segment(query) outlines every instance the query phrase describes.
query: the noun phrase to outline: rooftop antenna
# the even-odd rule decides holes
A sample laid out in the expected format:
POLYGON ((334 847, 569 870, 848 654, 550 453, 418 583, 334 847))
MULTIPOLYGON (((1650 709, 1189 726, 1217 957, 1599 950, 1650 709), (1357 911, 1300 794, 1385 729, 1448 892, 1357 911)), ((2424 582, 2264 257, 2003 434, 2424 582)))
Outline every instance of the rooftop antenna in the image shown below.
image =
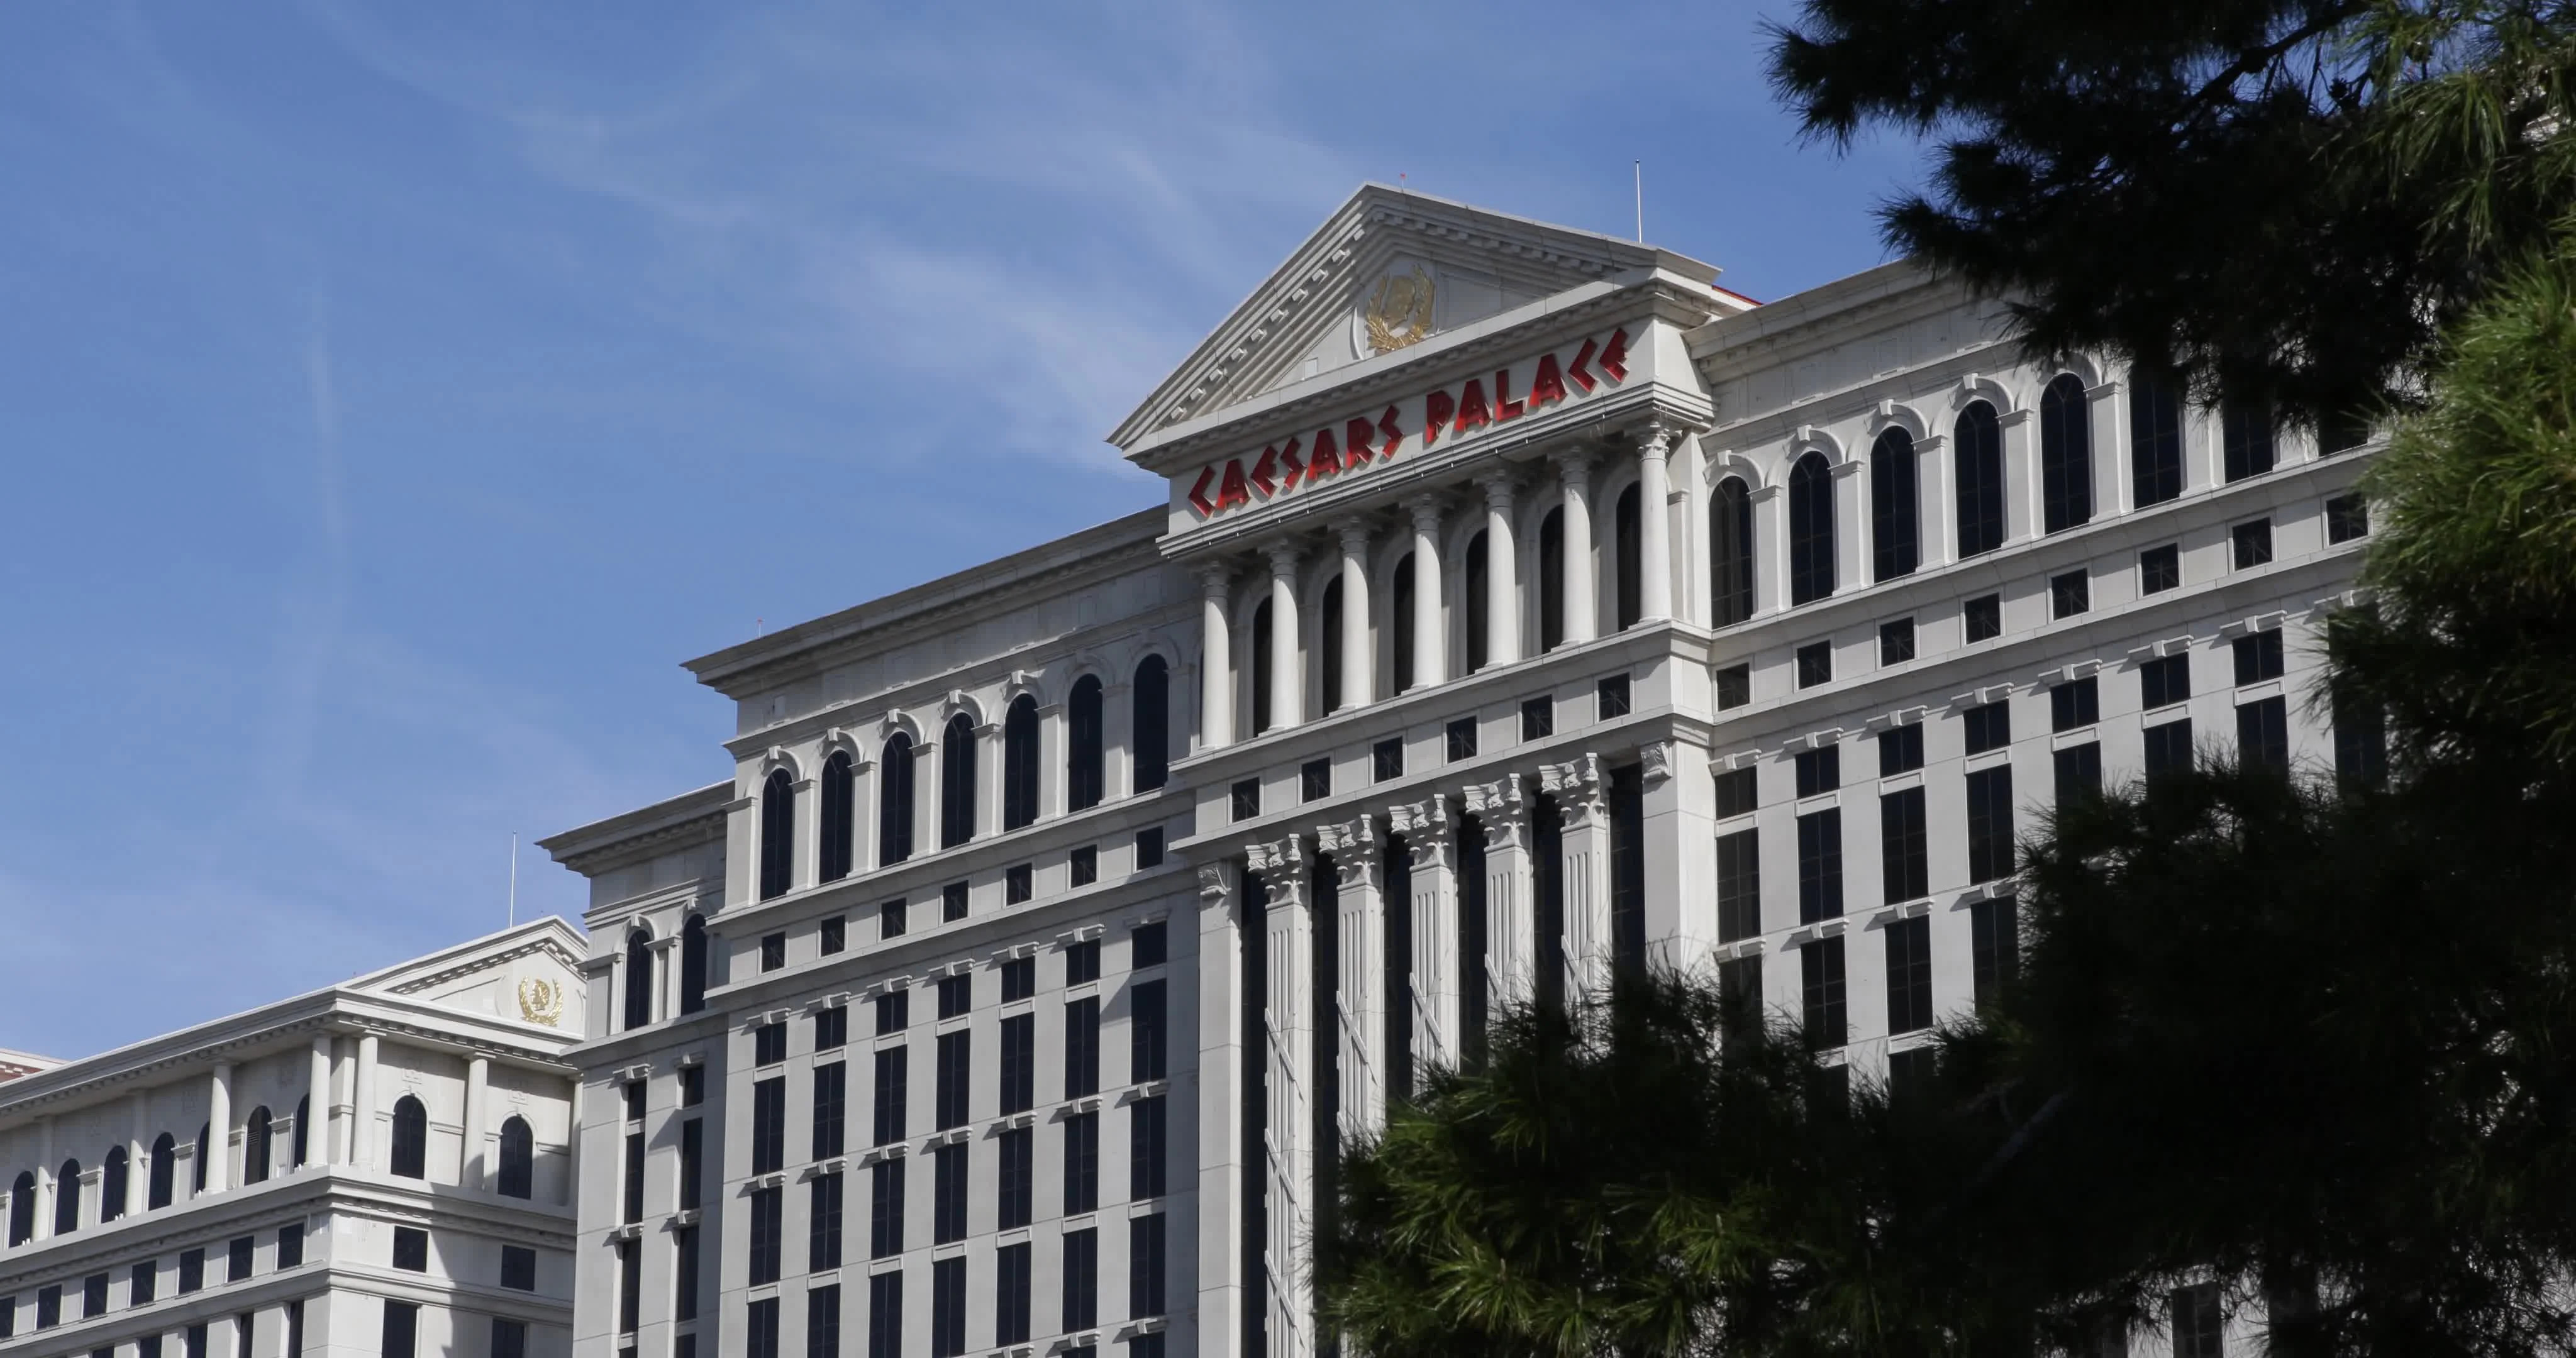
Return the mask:
POLYGON ((517 835, 514 831, 511 836, 511 844, 509 874, 509 905, 508 922, 510 928, 515 926, 516 875, 517 855, 517 835))
POLYGON ((1632 161, 1635 189, 1636 239, 1641 245, 1644 239, 1643 226, 1642 159, 1632 161))

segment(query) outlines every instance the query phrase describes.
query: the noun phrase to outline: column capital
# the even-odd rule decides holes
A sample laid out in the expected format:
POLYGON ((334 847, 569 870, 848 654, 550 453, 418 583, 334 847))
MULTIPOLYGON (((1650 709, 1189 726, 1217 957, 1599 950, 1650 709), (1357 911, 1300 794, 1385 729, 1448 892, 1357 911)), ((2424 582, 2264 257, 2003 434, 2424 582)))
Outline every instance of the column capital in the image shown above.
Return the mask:
POLYGON ((1373 818, 1363 815, 1345 823, 1325 824, 1316 828, 1319 851, 1333 855, 1341 884, 1346 889, 1377 890, 1380 865, 1380 848, 1375 831, 1373 818))
POLYGON ((1597 459, 1597 454, 1592 446, 1585 444, 1575 444, 1554 454, 1551 459, 1557 468, 1560 484, 1567 487, 1580 487, 1586 484, 1597 459))
POLYGON ((1436 534, 1446 505, 1447 496, 1437 491, 1424 491, 1408 498, 1404 503, 1416 532, 1436 534))
POLYGON ((1235 865, 1227 860, 1200 866, 1198 870, 1199 890, 1205 909, 1223 909, 1237 893, 1239 882, 1235 865))
POLYGON ((1489 849, 1508 849, 1522 847, 1527 818, 1527 805, 1522 796, 1519 774, 1507 774, 1495 783, 1467 785, 1463 791, 1463 803, 1467 812, 1477 816, 1481 822, 1489 849))
POLYGON ((1210 600, 1222 600, 1229 589, 1235 568, 1232 562, 1221 559, 1201 562, 1194 567, 1194 573, 1199 580, 1203 597, 1210 600))
POLYGON ((1355 554, 1364 553, 1374 532, 1374 526, 1367 516, 1351 515, 1336 522, 1332 528, 1343 550, 1355 554))
POLYGON ((1473 478, 1475 484, 1482 490, 1487 508, 1498 511, 1508 511, 1517 492, 1519 477, 1514 469, 1503 467, 1483 471, 1473 478))
POLYGON ((1311 867, 1300 838, 1293 835, 1279 841, 1247 846, 1246 868, 1262 875, 1265 894, 1271 910, 1304 905, 1311 867))
POLYGON ((1660 420, 1648 420, 1638 430, 1637 451, 1641 459, 1659 461, 1667 459, 1677 431, 1660 420))
POLYGON ((1605 811, 1604 787, 1596 755, 1588 752, 1576 759, 1559 764, 1542 765, 1539 772, 1541 789, 1556 798, 1565 828, 1578 828, 1591 822, 1605 811))
POLYGON ((1292 578, 1304 554, 1302 544, 1292 539, 1283 539, 1265 544, 1262 550, 1269 564, 1271 573, 1274 579, 1292 578))
POLYGON ((1447 799, 1439 794, 1433 794, 1421 802, 1390 807, 1389 818, 1393 832, 1404 836, 1413 865, 1418 868, 1450 868, 1454 828, 1448 812, 1447 799))

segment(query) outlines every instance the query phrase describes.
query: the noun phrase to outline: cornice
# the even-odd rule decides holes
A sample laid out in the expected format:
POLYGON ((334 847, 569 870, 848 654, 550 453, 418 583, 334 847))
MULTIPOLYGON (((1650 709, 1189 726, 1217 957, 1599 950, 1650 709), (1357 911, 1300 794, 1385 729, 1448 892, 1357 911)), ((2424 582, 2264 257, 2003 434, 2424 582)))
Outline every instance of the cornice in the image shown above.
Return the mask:
POLYGON ((722 842, 726 831, 726 806, 734 797, 733 781, 729 778, 647 806, 568 830, 536 842, 560 864, 588 878, 660 854, 709 842, 722 842))
POLYGON ((577 967, 583 956, 563 946, 559 940, 540 937, 517 947, 493 954, 487 954, 473 960, 426 975, 391 988, 387 993, 410 996, 453 980, 530 956, 547 955, 569 967, 577 967))

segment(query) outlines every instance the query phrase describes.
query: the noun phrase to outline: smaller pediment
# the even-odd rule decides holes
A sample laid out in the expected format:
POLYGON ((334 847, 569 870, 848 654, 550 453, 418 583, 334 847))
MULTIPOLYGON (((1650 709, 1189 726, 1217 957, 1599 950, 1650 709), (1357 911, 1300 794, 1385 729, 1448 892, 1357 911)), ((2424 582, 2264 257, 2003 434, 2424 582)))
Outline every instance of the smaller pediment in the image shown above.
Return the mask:
POLYGON ((1386 355, 1565 291, 1651 269, 1663 269, 1707 284, 1717 276, 1713 267, 1650 245, 1533 221, 1378 184, 1366 184, 1318 229, 1112 433, 1110 442, 1129 450, 1156 431, 1386 355))
POLYGON ((346 989, 406 998, 468 1013, 561 1030, 569 1040, 581 1037, 583 983, 579 969, 583 946, 582 937, 561 919, 551 917, 490 935, 347 982, 346 989))

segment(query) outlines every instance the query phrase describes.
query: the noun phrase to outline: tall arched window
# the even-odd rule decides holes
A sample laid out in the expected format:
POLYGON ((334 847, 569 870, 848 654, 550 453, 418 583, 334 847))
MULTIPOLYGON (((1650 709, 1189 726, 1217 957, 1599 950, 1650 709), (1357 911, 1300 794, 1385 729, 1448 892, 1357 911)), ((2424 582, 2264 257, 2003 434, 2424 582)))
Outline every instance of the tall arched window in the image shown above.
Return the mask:
POLYGON ((1328 715, 1340 709, 1344 700, 1341 671, 1342 666, 1344 613, 1342 581, 1337 575, 1327 583, 1320 602, 1317 638, 1319 715, 1328 715))
POLYGON ((1416 682, 1415 573, 1413 555, 1407 554, 1398 561, 1392 574, 1389 592, 1389 664, 1391 693, 1399 694, 1410 690, 1416 682))
POLYGON ((818 881, 844 880, 854 869, 855 829, 855 771, 852 756, 846 751, 835 751, 824 763, 819 784, 818 881))
POLYGON ((115 1146, 106 1154, 103 1163, 98 1217, 103 1224, 123 1217, 130 1178, 129 1154, 124 1146, 115 1146))
POLYGON ((1919 494, 1915 444, 1910 434, 1902 428, 1888 428, 1874 441, 1871 456, 1873 579, 1881 582, 1913 573, 1919 564, 1919 494))
POLYGON ((977 736, 971 719, 961 712, 947 723, 941 739, 941 848, 955 847, 971 840, 976 832, 977 767, 977 736))
POLYGON ((2267 403, 2227 400, 2221 406, 2223 469, 2226 482, 2232 482, 2267 473, 2275 467, 2276 455, 2273 414, 2267 403))
POLYGON ((291 1139, 291 1165, 301 1167, 309 1163, 310 1110, 309 1095, 299 1097, 291 1139))
POLYGON ((888 738, 880 754, 879 779, 880 819, 878 845, 880 867, 905 862, 913 853, 916 812, 914 743, 909 735, 899 732, 888 738))
POLYGON ((1957 418, 1955 430, 1956 521, 1959 556, 1963 558, 1999 549, 2006 533, 2004 470, 1999 421, 1993 406, 1983 401, 1972 402, 1957 418))
POLYGON ((158 1136, 152 1146, 148 1168, 146 1202, 147 1211, 170 1207, 175 1197, 176 1142, 172 1135, 165 1132, 158 1136))
POLYGON ((67 1159, 60 1167, 55 1178, 53 1234, 58 1237, 72 1234, 78 1229, 81 1192, 81 1167, 77 1159, 67 1159))
POLYGON ((1639 486, 1632 484, 1621 493, 1614 506, 1614 531, 1616 539, 1616 627, 1621 630, 1634 626, 1642 617, 1641 523, 1639 486))
POLYGON ((1252 732, 1256 736, 1270 729, 1274 716, 1271 704, 1273 659, 1272 649, 1272 602, 1265 597, 1254 608, 1250 641, 1251 661, 1250 665, 1252 732))
POLYGON ((514 1115, 503 1122, 499 1137, 499 1159, 496 1190, 500 1195, 526 1200, 533 1197, 533 1134, 529 1123, 522 1117, 514 1115))
POLYGON ((1720 480, 1711 504, 1712 625, 1722 627, 1744 622, 1752 616, 1754 605, 1753 507, 1749 487, 1741 478, 1730 476, 1720 480))
POLYGON ((1488 629, 1489 592, 1494 586, 1490 574, 1487 533, 1477 532, 1467 543, 1464 558, 1463 592, 1465 659, 1466 671, 1472 673, 1485 667, 1490 657, 1490 639, 1488 629))
POLYGON ((1164 658, 1151 654, 1138 663, 1133 684, 1133 790, 1140 793, 1162 788, 1168 780, 1170 728, 1169 701, 1169 668, 1164 658))
POLYGON ((1830 465, 1821 453, 1811 452, 1796 461, 1788 479, 1788 535, 1791 605, 1799 605, 1830 596, 1835 590, 1833 485, 1830 465))
POLYGON ((273 1149, 273 1117, 265 1105, 255 1108, 246 1122, 241 1183, 246 1185, 264 1182, 269 1175, 271 1153, 273 1149))
POLYGON ((793 868, 795 811, 793 779, 783 767, 770 773, 764 783, 761 798, 758 896, 762 901, 784 895, 790 889, 793 868))
POLYGON ((1031 825, 1038 817, 1040 772, 1039 719, 1035 699, 1025 693, 1008 704, 1003 723, 1002 780, 1003 784, 1002 827, 1005 831, 1031 825))
POLYGON ((1553 650, 1564 642, 1566 601, 1565 574, 1564 508, 1560 506, 1548 511, 1541 521, 1538 539, 1539 641, 1541 653, 1553 650))
POLYGON ((389 1159, 389 1171, 396 1176, 417 1179, 426 1179, 427 1117, 425 1106, 417 1096, 405 1095, 396 1102, 393 1109, 389 1159))
POLYGON ((8 1228, 8 1243, 12 1248, 32 1240, 35 1226, 37 1189, 35 1176, 29 1171, 22 1171, 13 1182, 8 1228))
POLYGON ((686 918, 681 932, 680 955, 680 1011, 684 1014, 700 1012, 704 1009, 708 977, 708 941, 704 919, 695 913, 686 918))
POLYGON ((1103 685, 1096 676, 1085 675, 1074 684, 1067 705, 1067 799, 1070 810, 1085 809, 1098 804, 1105 796, 1105 751, 1103 685))
POLYGON ((2090 415, 2083 382, 2072 374, 2061 374, 2050 382, 2043 392, 2039 411, 2044 532, 2053 533, 2088 522, 2092 514, 2090 415))
POLYGON ((650 934, 639 927, 628 934, 624 972, 624 1030, 634 1030, 649 1026, 653 1020, 654 965, 650 934))
POLYGON ((2130 407, 2133 495, 2138 508, 2179 498, 2184 486, 2183 384, 2169 374, 2150 369, 2136 369, 2131 374, 2130 407))
POLYGON ((201 1194, 206 1191, 211 1163, 212 1143, 210 1123, 201 1123, 200 1133, 196 1139, 192 1168, 192 1193, 201 1194))

